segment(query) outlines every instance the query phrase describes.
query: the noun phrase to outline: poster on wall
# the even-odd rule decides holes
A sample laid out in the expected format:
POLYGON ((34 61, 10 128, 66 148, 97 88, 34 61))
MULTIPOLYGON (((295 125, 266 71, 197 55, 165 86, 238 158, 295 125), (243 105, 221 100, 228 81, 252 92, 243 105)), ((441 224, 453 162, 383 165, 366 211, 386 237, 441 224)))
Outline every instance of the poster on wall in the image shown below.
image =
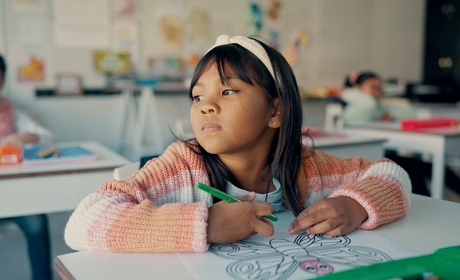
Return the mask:
POLYGON ((129 53, 134 64, 139 61, 139 44, 137 26, 135 23, 125 22, 118 22, 113 24, 113 40, 111 44, 114 51, 129 53))
POLYGON ((158 30, 159 36, 159 52, 166 56, 175 56, 182 55, 185 38, 184 39, 185 31, 185 4, 183 0, 162 0, 158 2, 158 8, 155 12, 155 18, 156 26, 160 29, 158 30))
POLYGON ((189 27, 188 34, 189 34, 188 39, 189 43, 209 44, 210 37, 211 31, 211 23, 209 14, 206 10, 195 7, 189 11, 188 20, 187 26, 189 27))
POLYGON ((109 19, 108 0, 100 0, 96 1, 90 0, 61 0, 57 1, 53 1, 54 15, 54 37, 56 45, 61 48, 88 49, 107 48, 109 44, 109 19))
POLYGON ((182 17, 178 15, 174 15, 170 14, 171 15, 165 15, 161 17, 159 23, 161 34, 161 44, 163 49, 168 50, 173 53, 180 53, 183 46, 183 42, 182 17))
POLYGON ((128 53, 107 51, 101 51, 94 51, 94 62, 95 70, 101 73, 126 73, 131 71, 131 65, 132 67, 131 58, 128 53))
POLYGON ((204 9, 194 7, 188 11, 187 21, 186 25, 187 27, 186 31, 187 37, 187 43, 184 50, 185 56, 184 60, 185 64, 185 70, 187 75, 190 76, 195 68, 204 51, 208 49, 210 44, 216 38, 211 38, 211 21, 209 13, 204 9))
POLYGON ((19 64, 17 70, 18 82, 41 82, 45 80, 45 61, 44 22, 40 19, 26 18, 28 19, 21 19, 19 23, 19 30, 17 54, 19 64))
POLYGON ((137 15, 137 0, 112 0, 113 13, 113 17, 117 19, 118 18, 135 18, 137 15))
POLYGON ((30 12, 36 12, 43 13, 45 10, 46 4, 46 0, 14 0, 13 2, 13 6, 15 10, 19 11, 30 12))

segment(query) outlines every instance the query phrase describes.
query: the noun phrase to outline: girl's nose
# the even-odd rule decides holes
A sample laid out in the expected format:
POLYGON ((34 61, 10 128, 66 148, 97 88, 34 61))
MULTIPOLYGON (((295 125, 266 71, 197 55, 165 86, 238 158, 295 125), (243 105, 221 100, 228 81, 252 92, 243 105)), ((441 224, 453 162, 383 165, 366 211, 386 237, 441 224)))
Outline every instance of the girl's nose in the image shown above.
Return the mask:
POLYGON ((205 99, 200 109, 201 113, 204 114, 213 114, 218 113, 219 110, 218 107, 217 103, 212 100, 212 98, 209 98, 205 99))

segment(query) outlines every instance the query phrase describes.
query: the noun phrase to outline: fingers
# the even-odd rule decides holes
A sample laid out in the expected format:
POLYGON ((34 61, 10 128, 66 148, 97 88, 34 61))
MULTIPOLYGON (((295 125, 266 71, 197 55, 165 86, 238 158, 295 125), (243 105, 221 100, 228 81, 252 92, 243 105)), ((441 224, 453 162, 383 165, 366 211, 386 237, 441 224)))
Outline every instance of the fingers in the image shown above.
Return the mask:
POLYGON ((337 235, 341 235, 342 233, 341 228, 343 225, 339 219, 333 218, 328 218, 311 226, 306 228, 307 232, 311 234, 324 234, 328 233, 328 235, 332 233, 337 233, 337 235))
POLYGON ((257 203, 249 202, 245 201, 232 203, 228 203, 224 201, 221 201, 209 207, 207 237, 209 243, 227 243, 239 241, 254 234, 259 233, 266 236, 271 236, 274 232, 274 227, 272 223, 263 217, 272 213, 271 205, 265 202, 257 203))
POLYGON ((305 230, 318 223, 324 220, 325 216, 325 213, 321 214, 321 209, 323 209, 322 204, 321 206, 319 201, 317 203, 310 206, 303 210, 295 219, 291 224, 288 230, 289 234, 295 234, 299 232, 301 230, 305 230))
POLYGON ((274 227, 272 223, 263 217, 257 220, 254 226, 254 231, 261 234, 265 236, 272 236, 274 232, 274 227))
POLYGON ((306 230, 308 233, 315 234, 325 234, 333 236, 348 234, 358 227, 366 215, 364 209, 355 201, 349 198, 341 197, 322 200, 309 207, 299 214, 291 224, 288 230, 289 234, 295 234, 302 230, 306 230), (365 213, 360 213, 362 209, 365 213))
POLYGON ((263 216, 266 216, 272 213, 272 209, 270 204, 265 202, 263 202, 255 204, 256 215, 261 218, 255 219, 254 230, 255 231, 265 236, 269 236, 273 235, 274 231, 274 227, 272 223, 267 219, 263 216))
POLYGON ((272 208, 270 204, 266 202, 262 202, 258 203, 254 203, 254 207, 255 213, 258 217, 266 216, 272 214, 272 208))
POLYGON ((316 222, 313 221, 312 216, 308 218, 303 220, 294 220, 290 226, 288 230, 289 234, 296 234, 302 230, 306 230, 307 233, 314 234, 326 234, 332 236, 334 236, 346 234, 344 229, 344 225, 340 221, 339 219, 329 218, 321 219, 320 221, 316 222))
POLYGON ((23 141, 20 136, 20 134, 14 133, 3 138, 1 142, 1 146, 12 146, 19 147, 19 148, 23 146, 23 141))
POLYGON ((242 201, 246 201, 253 202, 254 201, 256 197, 256 193, 254 192, 250 192, 250 193, 244 196, 239 197, 237 198, 242 201))

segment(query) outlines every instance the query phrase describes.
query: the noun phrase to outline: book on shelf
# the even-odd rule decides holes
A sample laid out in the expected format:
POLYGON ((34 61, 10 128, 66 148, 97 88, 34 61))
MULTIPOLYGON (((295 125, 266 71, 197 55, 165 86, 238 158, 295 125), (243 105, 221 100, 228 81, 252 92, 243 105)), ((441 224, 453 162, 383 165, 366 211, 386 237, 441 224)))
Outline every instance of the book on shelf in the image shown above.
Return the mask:
POLYGON ((67 146, 49 145, 41 145, 37 146, 25 148, 23 150, 22 165, 37 165, 48 164, 71 163, 80 163, 93 162, 97 160, 97 154, 94 153, 78 145, 67 146))

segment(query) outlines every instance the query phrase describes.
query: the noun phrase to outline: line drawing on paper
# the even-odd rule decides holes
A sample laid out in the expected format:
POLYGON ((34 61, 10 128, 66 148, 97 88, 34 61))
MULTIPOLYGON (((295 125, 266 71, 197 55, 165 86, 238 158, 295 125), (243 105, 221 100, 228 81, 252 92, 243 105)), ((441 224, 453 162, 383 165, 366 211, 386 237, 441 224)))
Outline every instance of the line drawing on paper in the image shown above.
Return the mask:
POLYGON ((274 238, 269 241, 269 244, 244 240, 239 242, 227 244, 212 244, 209 251, 223 258, 236 260, 229 264, 226 269, 229 276, 235 279, 286 279, 298 270, 304 271, 306 273, 305 277, 318 276, 328 274, 334 272, 334 266, 340 266, 350 268, 378 263, 393 260, 390 256, 383 252, 374 248, 363 246, 355 246, 351 245, 351 240, 346 236, 338 236, 334 237, 322 235, 309 234, 304 232, 300 234, 292 241, 281 238, 274 238))

